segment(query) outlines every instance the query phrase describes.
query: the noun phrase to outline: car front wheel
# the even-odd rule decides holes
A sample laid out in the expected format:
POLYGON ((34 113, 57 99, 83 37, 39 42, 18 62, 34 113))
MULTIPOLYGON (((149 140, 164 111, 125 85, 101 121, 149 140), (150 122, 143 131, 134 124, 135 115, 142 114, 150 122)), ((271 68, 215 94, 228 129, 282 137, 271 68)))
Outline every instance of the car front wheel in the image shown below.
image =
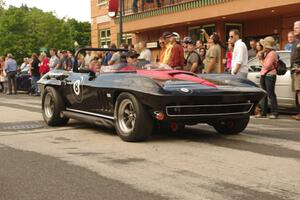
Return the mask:
POLYGON ((247 117, 241 118, 221 120, 216 122, 212 124, 216 131, 221 134, 237 134, 241 132, 247 127, 250 118, 248 115, 247 117))
POLYGON ((149 135, 151 134, 153 126, 153 121, 150 116, 145 107, 138 100, 135 96, 129 93, 121 93, 118 97, 116 102, 115 111, 115 122, 116 130, 121 139, 125 141, 132 142, 136 142, 146 140, 149 135))
POLYGON ((65 104, 61 96, 55 88, 51 87, 46 87, 42 97, 42 112, 44 120, 48 126, 62 126, 67 124, 69 120, 69 118, 63 117, 60 113, 65 110, 65 104))

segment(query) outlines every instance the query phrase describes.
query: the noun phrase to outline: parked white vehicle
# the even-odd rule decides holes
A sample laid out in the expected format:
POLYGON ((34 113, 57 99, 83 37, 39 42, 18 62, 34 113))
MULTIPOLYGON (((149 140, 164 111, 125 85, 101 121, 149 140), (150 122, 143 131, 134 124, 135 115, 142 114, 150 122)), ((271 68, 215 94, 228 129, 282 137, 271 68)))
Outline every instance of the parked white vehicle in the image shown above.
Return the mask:
MULTIPOLYGON (((292 89, 292 84, 290 66, 290 62, 291 52, 287 51, 277 51, 277 53, 282 61, 285 62, 285 63, 289 70, 287 71, 285 75, 279 76, 277 76, 276 84, 275 86, 275 90, 277 97, 278 102, 278 106, 284 108, 292 108, 296 107, 296 103, 295 98, 296 98, 295 93, 292 89)), ((254 82, 259 85, 260 85, 260 72, 262 67, 260 63, 258 58, 254 58, 250 60, 249 59, 248 66, 249 71, 248 75, 248 79, 254 82)))

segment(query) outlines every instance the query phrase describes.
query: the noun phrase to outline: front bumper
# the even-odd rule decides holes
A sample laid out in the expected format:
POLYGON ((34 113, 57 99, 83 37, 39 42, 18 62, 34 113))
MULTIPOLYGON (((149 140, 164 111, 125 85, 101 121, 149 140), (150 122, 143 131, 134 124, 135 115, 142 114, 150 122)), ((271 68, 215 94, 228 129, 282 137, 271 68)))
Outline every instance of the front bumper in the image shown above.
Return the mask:
POLYGON ((259 88, 252 87, 248 88, 241 88, 245 90, 235 88, 224 90, 218 90, 202 92, 196 92, 192 94, 178 94, 174 95, 146 96, 143 97, 143 103, 150 108, 151 113, 163 112, 166 116, 164 120, 169 121, 181 122, 186 124, 189 123, 193 124, 198 123, 207 123, 224 119, 239 118, 249 116, 254 110, 259 101, 266 95, 265 91, 259 88))

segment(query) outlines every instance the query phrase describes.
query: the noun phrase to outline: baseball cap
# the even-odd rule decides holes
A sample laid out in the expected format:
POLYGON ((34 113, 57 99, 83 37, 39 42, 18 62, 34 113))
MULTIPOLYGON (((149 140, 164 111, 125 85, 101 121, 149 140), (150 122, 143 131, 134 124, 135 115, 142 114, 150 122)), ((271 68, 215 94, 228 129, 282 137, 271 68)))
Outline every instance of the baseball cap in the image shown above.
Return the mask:
POLYGON ((195 43, 192 39, 191 37, 186 37, 183 39, 183 43, 188 44, 195 44, 195 43))
POLYGON ((178 41, 179 43, 180 39, 180 35, 176 32, 172 32, 172 34, 175 38, 177 42, 178 41))
POLYGON ((172 36, 174 36, 173 33, 166 31, 168 32, 164 32, 162 35, 163 38, 168 38, 172 36))
POLYGON ((139 55, 135 50, 131 50, 126 53, 126 57, 137 57, 135 58, 139 57, 139 55))

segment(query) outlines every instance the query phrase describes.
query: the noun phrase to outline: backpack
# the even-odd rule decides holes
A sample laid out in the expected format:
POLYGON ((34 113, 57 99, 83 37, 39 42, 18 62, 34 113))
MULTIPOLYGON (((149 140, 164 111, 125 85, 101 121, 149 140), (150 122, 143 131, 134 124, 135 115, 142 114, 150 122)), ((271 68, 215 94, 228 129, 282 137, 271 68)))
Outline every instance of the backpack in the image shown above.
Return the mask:
POLYGON ((276 66, 274 66, 274 68, 269 70, 266 74, 273 70, 274 69, 276 69, 276 74, 280 76, 284 75, 287 71, 288 70, 285 63, 280 59, 279 55, 276 57, 278 57, 278 61, 276 66))
POLYGON ((285 74, 287 72, 287 68, 285 63, 279 58, 279 57, 278 55, 278 60, 276 68, 277 75, 281 76, 285 74))

